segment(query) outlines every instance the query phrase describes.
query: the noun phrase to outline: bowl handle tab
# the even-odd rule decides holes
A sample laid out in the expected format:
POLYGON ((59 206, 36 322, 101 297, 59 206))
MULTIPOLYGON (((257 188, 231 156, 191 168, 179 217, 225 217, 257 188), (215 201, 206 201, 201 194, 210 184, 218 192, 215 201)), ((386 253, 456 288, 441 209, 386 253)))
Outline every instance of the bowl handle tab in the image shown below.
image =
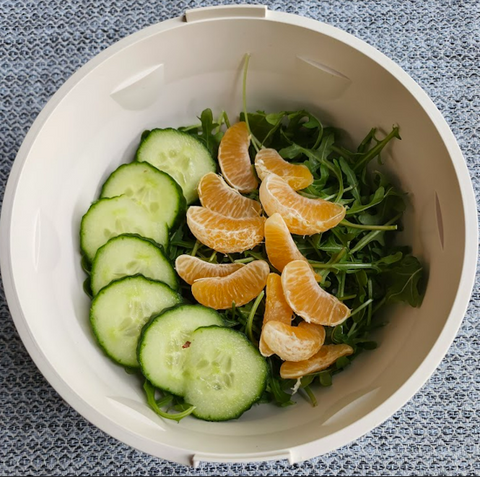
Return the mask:
POLYGON ((280 452, 249 454, 238 454, 235 456, 231 456, 227 454, 194 454, 191 459, 193 468, 198 468, 201 462, 216 463, 246 463, 251 462, 274 461, 287 460, 290 465, 292 465, 296 462, 290 450, 284 450, 280 452))
POLYGON ((266 18, 268 9, 265 5, 228 5, 226 6, 218 6, 206 7, 188 10, 185 11, 185 21, 191 23, 199 21, 219 19, 220 18, 266 18))

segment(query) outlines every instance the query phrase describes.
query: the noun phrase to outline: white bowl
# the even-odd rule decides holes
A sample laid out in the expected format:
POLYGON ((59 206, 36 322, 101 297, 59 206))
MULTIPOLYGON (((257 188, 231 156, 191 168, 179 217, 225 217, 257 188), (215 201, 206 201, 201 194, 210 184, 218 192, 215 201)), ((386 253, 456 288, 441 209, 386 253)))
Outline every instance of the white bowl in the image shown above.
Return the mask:
POLYGON ((226 462, 283 459, 296 462, 330 451, 361 436, 393 414, 420 388, 443 358, 461 323, 473 286, 478 242, 475 199, 464 159, 444 119, 419 86, 399 67, 369 45, 333 27, 293 15, 268 11, 263 6, 238 6, 194 10, 178 18, 149 27, 115 44, 80 69, 54 96, 36 120, 17 155, 7 187, 1 219, 1 257, 3 278, 9 305, 19 333, 35 363, 60 395, 88 420, 121 441, 156 456, 185 464, 207 461, 226 462), (387 133, 393 124, 400 124, 403 141, 396 141, 385 155, 386 166, 410 197, 402 240, 413 245, 413 252, 427 264, 429 279, 425 299, 421 308, 398 307, 390 311, 390 323, 379 336, 380 348, 362 355, 351 367, 336 377, 332 387, 318 391, 319 407, 313 408, 300 398, 297 405, 283 409, 267 405, 257 406, 236 422, 210 423, 188 418, 178 424, 160 420, 146 405, 137 380, 105 358, 93 339, 88 322, 89 299, 83 294, 79 247, 79 221, 108 175, 116 166, 131 159, 143 129, 190 124, 205 107, 237 115, 241 108, 241 70, 244 53, 251 53, 248 90, 249 109, 276 110, 306 108, 318 113, 324 122, 344 128, 355 143, 374 125, 387 133))

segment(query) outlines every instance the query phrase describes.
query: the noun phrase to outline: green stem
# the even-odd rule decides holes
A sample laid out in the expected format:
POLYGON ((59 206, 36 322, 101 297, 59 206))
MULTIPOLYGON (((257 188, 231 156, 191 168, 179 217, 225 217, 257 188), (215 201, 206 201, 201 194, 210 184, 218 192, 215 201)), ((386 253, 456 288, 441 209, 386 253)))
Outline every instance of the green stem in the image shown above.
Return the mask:
POLYGON ((155 398, 155 389, 149 381, 145 380, 143 387, 147 396, 147 400, 148 404, 153 411, 160 416, 166 419, 178 421, 191 414, 195 410, 196 406, 191 406, 184 411, 180 413, 172 414, 162 411, 159 407, 155 398))
POLYGON ((337 298, 341 299, 343 297, 345 288, 345 280, 346 276, 345 273, 341 273, 339 276, 339 287, 338 291, 337 298))
POLYGON ((336 297, 341 301, 344 301, 356 298, 357 295, 356 294, 352 294, 350 295, 345 295, 340 297, 336 297))
POLYGON ((265 292, 262 290, 262 291, 258 296, 255 301, 249 314, 246 325, 246 333, 252 343, 256 346, 258 346, 258 344, 255 339, 254 339, 252 330, 253 320, 258 307, 264 296, 265 292))
POLYGON ((355 153, 348 150, 344 148, 332 145, 331 148, 332 152, 334 152, 340 156, 345 157, 349 160, 353 160, 358 153, 355 153))
POLYGON ((260 145, 262 148, 265 143, 270 137, 272 135, 277 131, 280 126, 283 119, 286 115, 283 115, 275 125, 267 134, 260 145))
POLYGON ((356 171, 367 164, 370 160, 379 155, 382 150, 386 145, 389 141, 395 137, 401 139, 399 135, 399 127, 394 127, 390 133, 381 141, 365 154, 365 156, 352 168, 356 171))
POLYGON ((356 224, 349 221, 345 219, 344 219, 340 222, 340 226, 341 225, 352 228, 366 230, 381 230, 379 231, 386 230, 388 231, 393 230, 397 230, 398 226, 396 225, 370 225, 356 224))
POLYGON ((369 299, 372 299, 372 302, 368 305, 367 316, 367 326, 369 326, 371 322, 372 315, 372 311, 373 305, 372 306, 373 298, 373 284, 371 279, 369 279, 368 282, 368 287, 367 287, 369 299))
POLYGON ((308 260, 314 269, 332 269, 336 270, 343 271, 354 269, 366 269, 379 268, 375 264, 371 263, 362 263, 358 262, 350 263, 325 263, 317 262, 312 260, 308 260))
MULTIPOLYGON (((329 201, 330 200, 337 196, 337 194, 332 194, 328 196, 323 198, 323 200, 329 201)), ((353 188, 351 185, 343 190, 343 193, 347 192, 353 189, 353 188)))
POLYGON ((246 264, 244 263, 249 263, 255 260, 255 258, 253 257, 246 257, 246 258, 234 260, 234 263, 241 263, 246 264))
POLYGON ((187 132, 196 129, 198 129, 202 127, 202 126, 201 122, 200 124, 193 125, 185 127, 182 127, 181 130, 183 132, 187 132))
POLYGON ((251 137, 251 141, 253 145, 257 152, 260 150, 257 139, 253 135, 251 131, 248 118, 247 107, 246 95, 247 75, 248 67, 250 58, 250 54, 245 54, 245 60, 243 74, 242 97, 243 95, 243 109, 245 118, 245 122, 249 133, 251 137))
POLYGON ((217 253, 215 250, 210 257, 208 261, 211 263, 215 260, 217 253))
POLYGON ((201 241, 200 243, 197 239, 191 253, 191 256, 195 256, 198 250, 201 245, 201 241))
MULTIPOLYGON (((328 264, 332 265, 338 263, 341 259, 346 253, 348 248, 344 247, 336 254, 336 255, 329 260, 326 265, 328 264)), ((322 282, 325 282, 327 277, 330 272, 330 271, 325 272, 327 273, 322 274, 322 282)))
POLYGON ((314 394, 310 388, 310 386, 306 386, 306 387, 302 389, 304 390, 310 400, 313 407, 316 407, 318 404, 317 400, 314 394))
MULTIPOLYGON (((383 232, 383 230, 374 230, 364 236, 350 252, 352 255, 359 251, 378 236, 379 234, 383 232)), ((392 224, 401 218, 402 214, 403 213, 399 213, 393 218, 384 225, 388 225, 387 226, 392 224)))
POLYGON ((386 301, 386 297, 384 297, 375 307, 372 311, 372 315, 373 315, 384 305, 386 301))
POLYGON ((361 143, 357 149, 357 151, 361 154, 365 153, 369 146, 372 140, 375 136, 376 130, 376 128, 372 128, 367 135, 362 141, 361 143))
POLYGON ((222 111, 222 113, 219 122, 219 129, 221 126, 221 122, 225 122, 226 127, 229 128, 230 128, 231 125, 227 114, 226 111, 222 111))
POLYGON ((353 316, 365 308, 371 303, 373 302, 373 299, 370 299, 366 301, 361 305, 354 310, 350 315, 351 318, 353 316))
POLYGON ((164 407, 171 403, 173 399, 173 396, 171 395, 167 395, 162 398, 157 400, 156 399, 157 406, 160 408, 164 407))

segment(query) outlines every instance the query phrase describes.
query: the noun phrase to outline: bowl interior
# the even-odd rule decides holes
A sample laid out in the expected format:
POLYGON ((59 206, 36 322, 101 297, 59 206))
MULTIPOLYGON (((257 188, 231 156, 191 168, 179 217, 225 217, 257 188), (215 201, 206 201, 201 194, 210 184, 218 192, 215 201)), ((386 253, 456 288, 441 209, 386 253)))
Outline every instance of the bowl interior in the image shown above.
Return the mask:
POLYGON ((192 454, 217 455, 251 458, 258 455, 277 457, 294 448, 297 461, 347 443, 360 428, 364 433, 387 416, 374 413, 380 409, 398 410, 392 399, 424 362, 447 323, 461 278, 465 239, 465 218, 459 182, 446 145, 423 106, 395 75, 367 54, 354 47, 340 35, 335 38, 326 26, 304 27, 280 20, 252 19, 221 19, 213 21, 186 23, 176 20, 151 28, 133 40, 106 52, 65 88, 31 144, 16 188, 10 232, 12 276, 22 313, 21 320, 34 346, 30 349, 38 361, 47 362, 64 384, 64 397, 92 421, 115 436, 152 454, 183 462, 192 454), (379 333, 380 348, 361 357, 334 379, 334 386, 317 391, 318 407, 312 408, 298 395, 296 406, 282 409, 267 405, 257 406, 236 422, 208 423, 188 418, 179 424, 162 421, 146 407, 139 383, 103 356, 90 331, 88 319, 89 301, 81 289, 85 277, 80 266, 79 241, 79 221, 99 192, 101 184, 118 165, 131 160, 143 129, 191 124, 206 106, 217 114, 225 108, 232 118, 237 118, 241 108, 241 70, 245 52, 251 53, 248 87, 248 109, 276 110, 308 108, 326 123, 342 128, 353 145, 374 126, 386 134, 394 124, 400 125, 402 141, 395 141, 384 155, 385 168, 410 196, 402 238, 425 263, 430 277, 422 308, 393 307, 388 314, 390 324, 379 333), (301 446, 315 442, 314 451, 301 446))

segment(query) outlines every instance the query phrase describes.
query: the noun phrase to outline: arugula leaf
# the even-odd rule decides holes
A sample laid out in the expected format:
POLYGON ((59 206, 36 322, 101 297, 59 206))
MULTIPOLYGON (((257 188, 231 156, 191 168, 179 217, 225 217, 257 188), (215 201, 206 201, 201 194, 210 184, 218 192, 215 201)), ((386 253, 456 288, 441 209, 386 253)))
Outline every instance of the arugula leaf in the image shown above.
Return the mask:
MULTIPOLYGON (((376 139, 377 128, 371 129, 356 149, 347 149, 340 139, 343 134, 341 130, 323 126, 319 119, 307 111, 290 111, 248 113, 249 126, 258 146, 275 148, 285 160, 305 164, 314 176, 313 184, 298 193, 313 199, 335 200, 347 207, 348 218, 331 230, 310 237, 292 236, 299 250, 322 277, 321 287, 343 301, 352 311, 352 315, 343 323, 333 328, 326 327, 326 343, 344 343, 354 347, 354 354, 333 364, 329 369, 303 377, 300 386, 314 405, 315 399, 311 389, 314 385, 331 386, 333 375, 339 372, 362 352, 376 347, 376 342, 372 340, 371 333, 386 322, 380 322, 376 313, 382 306, 402 301, 419 307, 423 296, 423 268, 407 247, 394 246, 392 241, 405 209, 405 194, 392 185, 385 173, 367 167, 371 160, 377 158, 392 139, 400 138, 398 127, 394 127, 390 133, 382 139, 376 139)), ((238 262, 243 263, 259 259, 269 261, 263 244, 241 254, 220 255, 198 242, 183 221, 172 235, 168 252, 171 261, 184 252, 214 263, 238 262)), ((221 312, 227 325, 247 334, 253 343, 257 343, 260 336, 265 305, 262 295, 246 305, 221 312)), ((281 406, 294 405, 290 390, 295 383, 280 377, 280 361, 275 355, 267 359, 269 370, 267 388, 260 402, 273 402, 281 406)), ((210 110, 204 110, 200 117, 201 124, 188 127, 183 130, 201 139, 212 152, 216 150, 223 134, 222 125, 230 123, 224 112, 216 123, 210 110)), ((192 299, 189 285, 182 284, 182 296, 192 299)), ((258 200, 258 190, 247 195, 258 200)), ((182 402, 174 402, 178 410, 184 409, 182 402)), ((239 119, 246 120, 243 112, 239 119)))
POLYGON ((413 307, 417 307, 421 305, 423 299, 423 295, 421 287, 421 281, 423 277, 423 268, 416 257, 410 255, 405 257, 394 265, 386 269, 383 275, 387 282, 387 286, 386 303, 393 303, 402 302, 407 303, 413 307))

